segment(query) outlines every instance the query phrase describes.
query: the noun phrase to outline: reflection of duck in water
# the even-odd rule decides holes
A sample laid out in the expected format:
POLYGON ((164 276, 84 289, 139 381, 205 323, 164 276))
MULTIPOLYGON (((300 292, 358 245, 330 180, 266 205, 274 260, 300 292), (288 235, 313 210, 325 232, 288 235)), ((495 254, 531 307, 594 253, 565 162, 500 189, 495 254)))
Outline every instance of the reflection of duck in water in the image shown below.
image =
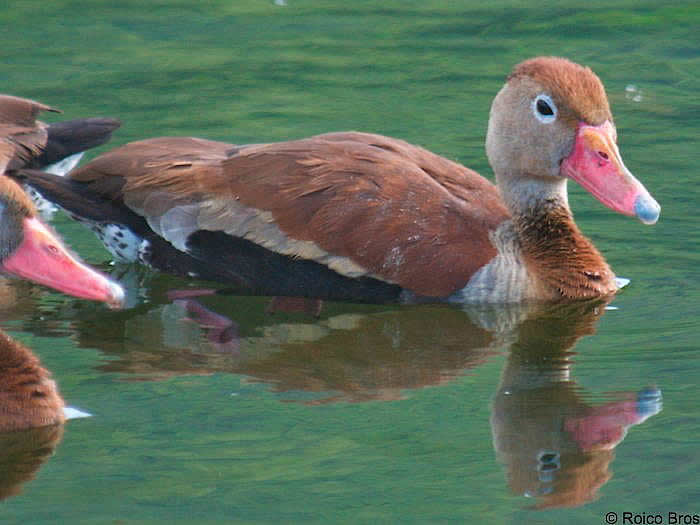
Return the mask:
POLYGON ((152 301, 135 309, 109 313, 96 311, 74 323, 80 345, 103 350, 113 358, 103 364, 100 369, 131 374, 141 379, 160 379, 174 375, 226 372, 247 375, 251 380, 269 383, 275 391, 314 393, 315 402, 386 400, 404 398, 405 391, 445 383, 483 363, 499 351, 500 344, 490 332, 472 323, 463 312, 445 305, 410 306, 388 310, 375 307, 327 304, 322 318, 304 314, 266 314, 267 299, 255 298, 235 300, 213 297, 204 302, 209 306, 213 305, 218 313, 213 313, 197 301, 179 300, 174 303, 157 305, 152 301), (230 318, 246 320, 242 327, 230 318))
MULTIPOLYGON (((323 314, 281 313, 268 315, 266 298, 232 298, 224 296, 209 296, 200 301, 189 300, 165 301, 176 280, 161 274, 138 281, 138 288, 149 300, 130 310, 116 312, 94 311, 73 322, 72 329, 81 346, 100 349, 111 357, 99 368, 147 380, 156 380, 176 375, 226 372, 248 376, 252 380, 270 384, 275 391, 315 393, 315 402, 388 400, 402 398, 410 390, 447 383, 476 368, 521 338, 521 326, 537 328, 539 316, 545 315, 545 326, 533 336, 543 337, 550 325, 545 314, 550 310, 558 311, 561 317, 581 315, 581 306, 572 309, 527 305, 457 308, 444 305, 417 305, 392 308, 326 302, 323 314)), ((562 330, 575 330, 576 323, 562 323, 562 330)), ((569 343, 570 348, 582 334, 574 332, 569 343)))
POLYGON ((42 464, 52 456, 62 437, 64 429, 63 425, 52 425, 43 427, 33 428, 20 431, 0 432, 0 501, 6 498, 18 495, 22 490, 24 484, 32 480, 42 464))
POLYGON ((613 449, 622 441, 629 426, 639 424, 661 410, 661 392, 654 388, 618 395, 614 401, 596 407, 586 402, 584 394, 570 375, 573 364, 571 349, 581 336, 594 333, 594 325, 602 311, 602 305, 578 305, 561 310, 553 310, 536 319, 526 321, 520 326, 518 338, 511 347, 498 390, 493 402, 491 421, 494 445, 498 458, 506 465, 508 483, 513 492, 535 498, 537 508, 581 505, 595 498, 598 491, 611 477, 609 465, 614 456, 613 449))

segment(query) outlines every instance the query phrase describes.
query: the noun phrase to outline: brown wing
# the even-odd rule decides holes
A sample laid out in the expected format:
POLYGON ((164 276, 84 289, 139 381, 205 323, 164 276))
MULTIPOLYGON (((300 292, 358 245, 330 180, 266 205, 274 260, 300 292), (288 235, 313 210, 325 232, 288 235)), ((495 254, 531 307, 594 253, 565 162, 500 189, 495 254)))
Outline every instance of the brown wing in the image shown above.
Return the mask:
POLYGON ((176 199, 176 194, 186 193, 184 200, 202 199, 202 194, 198 190, 198 180, 216 176, 221 170, 221 163, 235 146, 230 144, 189 137, 161 137, 129 143, 101 155, 89 163, 72 171, 69 176, 73 180, 89 185, 94 193, 113 200, 124 200, 134 211, 146 217, 160 215, 184 199, 176 199), (154 208, 154 194, 161 194, 168 198, 158 206, 154 208), (171 188, 175 185, 187 187, 188 192, 175 191, 171 188), (149 198, 150 207, 141 203, 141 197, 149 198))
POLYGON ((3 157, 7 159, 6 164, 7 169, 18 169, 28 164, 32 158, 41 154, 47 140, 46 125, 36 120, 39 113, 43 111, 60 112, 55 109, 35 101, 8 95, 0 95, 0 141, 12 148, 13 154, 9 156, 3 152, 3 157))
POLYGON ((0 173, 4 173, 6 170, 8 165, 14 156, 14 149, 13 145, 4 140, 0 139, 0 173))
POLYGON ((70 177, 76 181, 94 183, 104 178, 119 177, 132 186, 147 188, 156 188, 167 187, 176 182, 180 185, 184 185, 194 190, 193 183, 201 177, 208 178, 208 166, 214 166, 227 158, 229 151, 236 151, 236 147, 231 144, 189 137, 159 137, 150 139, 129 143, 101 155, 89 163, 71 172, 70 177))
POLYGON ((467 168, 400 140, 362 133, 334 133, 305 140, 247 148, 224 162, 228 187, 214 188, 215 194, 227 193, 247 206, 271 212, 277 226, 287 235, 295 239, 314 243, 326 252, 348 258, 371 274, 426 296, 446 296, 464 286, 474 272, 496 255, 487 234, 509 216, 494 185, 467 168))

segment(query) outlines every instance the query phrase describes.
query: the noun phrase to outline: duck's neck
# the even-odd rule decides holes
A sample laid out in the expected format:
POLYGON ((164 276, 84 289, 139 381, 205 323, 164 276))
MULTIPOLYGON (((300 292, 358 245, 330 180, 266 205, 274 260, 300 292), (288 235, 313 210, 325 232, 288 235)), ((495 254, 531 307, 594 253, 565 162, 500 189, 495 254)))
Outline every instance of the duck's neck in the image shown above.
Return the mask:
POLYGON ((523 260, 528 270, 544 288, 543 293, 554 298, 560 297, 578 299, 597 297, 613 293, 617 288, 613 273, 598 250, 580 231, 574 222, 569 206, 565 179, 539 178, 509 178, 498 181, 503 198, 511 213, 523 260))
POLYGON ((513 218, 527 214, 530 210, 537 209, 544 205, 549 207, 556 206, 564 209, 571 215, 568 202, 567 179, 562 178, 526 177, 506 177, 497 175, 496 180, 502 196, 513 218))

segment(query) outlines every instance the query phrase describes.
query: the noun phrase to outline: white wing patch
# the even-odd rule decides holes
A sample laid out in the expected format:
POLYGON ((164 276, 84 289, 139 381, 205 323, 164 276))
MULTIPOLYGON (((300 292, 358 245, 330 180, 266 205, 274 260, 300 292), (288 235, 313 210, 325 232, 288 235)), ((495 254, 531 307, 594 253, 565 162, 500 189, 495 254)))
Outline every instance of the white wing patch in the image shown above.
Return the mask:
POLYGON ((210 199, 191 204, 174 205, 171 198, 167 207, 165 205, 167 201, 164 194, 138 195, 130 195, 127 204, 138 213, 145 215, 142 210, 147 209, 151 210, 151 215, 145 217, 152 230, 169 242, 178 250, 188 253, 187 241, 192 234, 200 230, 223 232, 235 237, 246 239, 271 251, 297 258, 315 261, 345 276, 353 278, 368 276, 387 281, 387 279, 372 274, 365 268, 346 257, 330 254, 313 242, 293 239, 285 234, 276 224, 271 212, 245 206, 229 198, 223 199, 210 199), (164 213, 153 214, 154 209, 164 213))
POLYGON ((32 187, 26 184, 23 184, 23 188, 35 207, 40 217, 46 222, 50 222, 52 219, 55 213, 59 209, 58 206, 46 199, 36 190, 32 187))
POLYGON ((364 276, 372 276, 369 271, 349 258, 330 254, 313 242, 293 239, 280 230, 270 212, 248 207, 228 199, 212 199, 201 203, 199 214, 200 229, 219 229, 230 235, 249 240, 274 252, 320 263, 343 275, 353 278, 364 276))
POLYGON ((60 176, 64 176, 74 168, 79 162, 84 154, 84 152, 80 152, 67 157, 55 163, 45 167, 43 171, 52 174, 60 176))
MULTIPOLYGON (((58 206, 46 199, 37 191, 29 185, 23 185, 23 186, 36 208, 41 218, 47 222, 51 221, 56 211, 59 209, 58 206)), ((84 154, 84 152, 80 152, 64 158, 56 163, 47 166, 42 170, 48 173, 59 176, 64 176, 74 168, 79 162, 84 154)))
POLYGON ((183 252, 187 252, 187 241, 190 235, 200 229, 198 224, 199 206, 195 204, 173 207, 160 217, 148 217, 148 223, 151 228, 162 237, 170 242, 174 247, 183 252))

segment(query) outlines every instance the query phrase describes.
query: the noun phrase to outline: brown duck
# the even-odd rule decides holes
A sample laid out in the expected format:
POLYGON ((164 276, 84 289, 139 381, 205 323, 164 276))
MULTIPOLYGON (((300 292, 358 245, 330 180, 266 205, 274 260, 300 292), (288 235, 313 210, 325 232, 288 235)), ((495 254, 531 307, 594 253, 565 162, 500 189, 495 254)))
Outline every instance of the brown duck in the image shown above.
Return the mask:
POLYGON ((574 179, 610 209, 655 224, 661 208, 625 166, 617 146, 616 129, 602 82, 591 70, 562 58, 538 57, 517 65, 492 103, 485 148, 496 177, 496 186, 466 167, 398 139, 358 132, 333 133, 287 142, 238 146, 194 138, 164 137, 131 143, 104 154, 64 178, 33 171, 16 173, 48 198, 91 225, 117 259, 142 262, 160 270, 225 282, 241 293, 314 297, 368 302, 431 300, 461 302, 509 302, 581 299, 612 295, 618 288, 614 274, 601 254, 576 226, 567 200, 567 180, 574 179))

